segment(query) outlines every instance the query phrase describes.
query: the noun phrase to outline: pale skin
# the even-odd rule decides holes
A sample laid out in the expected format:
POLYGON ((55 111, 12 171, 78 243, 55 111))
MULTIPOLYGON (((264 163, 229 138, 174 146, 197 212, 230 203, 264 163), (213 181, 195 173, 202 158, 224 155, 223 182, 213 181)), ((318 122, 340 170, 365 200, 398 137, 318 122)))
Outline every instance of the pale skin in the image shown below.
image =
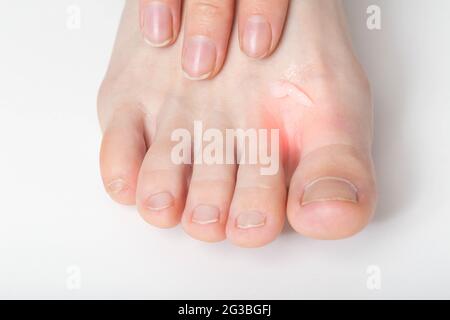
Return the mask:
POLYGON ((237 22, 239 43, 243 53, 254 59, 264 59, 271 55, 276 49, 281 37, 290 0, 246 0, 240 1, 228 0, 139 0, 140 27, 146 42, 154 47, 167 47, 173 45, 177 40, 183 20, 184 35, 183 44, 183 50, 181 54, 182 65, 185 76, 192 80, 200 80, 213 78, 220 72, 226 59, 229 41, 235 18, 237 22), (202 58, 198 63, 192 57, 192 51, 200 54, 202 58), (202 41, 198 41, 200 36, 202 41))
POLYGON ((211 242, 227 239, 241 247, 259 247, 273 241, 280 233, 286 220, 300 235, 320 239, 341 239, 357 233, 367 225, 374 212, 376 196, 371 150, 372 138, 372 108, 369 86, 364 73, 353 54, 340 1, 330 0, 292 0, 282 40, 274 54, 263 60, 251 59, 240 50, 239 37, 230 38, 227 61, 224 69, 209 81, 187 80, 179 63, 183 50, 183 41, 176 41, 168 48, 152 48, 142 37, 139 20, 139 1, 129 0, 126 5, 109 69, 99 92, 98 110, 101 127, 104 133, 100 157, 102 178, 108 193, 118 203, 136 206, 144 220, 156 227, 167 228, 181 223, 185 231, 195 239, 211 242), (178 128, 192 129, 194 120, 200 120, 205 126, 222 130, 233 128, 279 128, 282 133, 280 157, 282 165, 275 175, 260 175, 260 165, 177 165, 172 162, 170 155, 175 142, 171 141, 171 133, 178 128), (312 106, 306 108, 290 97, 270 96, 270 83, 286 77, 290 73, 289 81, 311 100, 312 106))

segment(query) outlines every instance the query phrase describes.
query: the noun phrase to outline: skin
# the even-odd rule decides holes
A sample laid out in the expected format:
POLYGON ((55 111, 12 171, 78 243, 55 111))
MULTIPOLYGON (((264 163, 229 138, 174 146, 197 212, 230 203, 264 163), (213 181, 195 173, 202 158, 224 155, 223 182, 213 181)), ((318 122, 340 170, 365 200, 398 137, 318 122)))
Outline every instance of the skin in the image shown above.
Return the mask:
POLYGON ((253 59, 263 59, 269 57, 275 50, 281 38, 289 4, 289 0, 246 0, 242 1, 228 0, 140 0, 139 7, 139 14, 141 18, 141 31, 148 44, 154 47, 167 47, 172 45, 176 42, 183 21, 185 31, 183 40, 182 65, 188 78, 192 80, 201 80, 213 78, 221 71, 226 59, 230 35, 232 31, 235 15, 237 20, 240 46, 243 53, 253 59), (211 71, 205 75, 192 70, 191 62, 186 49, 189 45, 190 39, 198 36, 206 37, 216 49, 209 54, 214 55, 214 63, 209 63, 211 71), (184 7, 184 17, 182 17, 182 7, 184 7), (149 8, 156 9, 152 12, 149 8))
MULTIPOLYGON (((168 49, 149 48, 143 39, 137 18, 139 3, 135 0, 129 0, 125 8, 110 66, 99 92, 98 109, 100 124, 104 134, 100 155, 101 174, 107 191, 117 203, 135 205, 144 220, 155 227, 168 228, 181 223, 185 231, 195 239, 211 242, 227 239, 241 247, 258 247, 273 241, 282 230, 286 218, 294 230, 305 236, 320 239, 338 239, 350 236, 363 229, 373 215, 376 199, 375 181, 371 155, 372 133, 372 107, 368 82, 352 51, 340 2, 332 0, 301 0, 292 3, 283 41, 275 54, 266 61, 252 60, 241 54, 238 39, 231 39, 227 67, 211 81, 191 81, 185 78, 177 62, 183 49, 183 44, 178 42, 168 49), (175 165, 169 156, 175 144, 170 138, 173 131, 178 128, 192 129, 194 120, 201 120, 205 127, 216 128, 223 131, 228 128, 277 128, 281 130, 280 169, 275 175, 265 176, 260 174, 261 165, 175 165), (355 202, 332 197, 323 201, 312 201, 304 204, 310 184, 325 177, 335 177, 350 182, 357 192, 355 202), (313 106, 306 108, 291 100, 278 99, 270 96, 269 84, 284 78, 291 67, 290 81, 311 99, 313 106), (199 224, 192 221, 193 210, 202 205, 211 205, 220 211, 219 221, 211 224, 199 224), (265 226, 245 229, 238 228, 237 220, 240 213, 257 211, 265 215, 265 226), (174 197, 170 206, 160 211, 149 208, 149 196, 168 191, 174 197)), ((335 187, 336 180, 326 186, 314 185, 315 192, 340 195, 345 186, 335 187)))

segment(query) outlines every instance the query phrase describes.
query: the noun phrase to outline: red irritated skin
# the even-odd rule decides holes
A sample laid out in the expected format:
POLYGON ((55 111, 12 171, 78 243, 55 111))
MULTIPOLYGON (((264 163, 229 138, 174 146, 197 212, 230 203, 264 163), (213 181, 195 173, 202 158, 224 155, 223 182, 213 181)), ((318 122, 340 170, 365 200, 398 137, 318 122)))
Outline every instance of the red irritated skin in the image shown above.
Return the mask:
POLYGON ((372 137, 372 110, 370 90, 366 77, 352 52, 340 0, 291 1, 290 14, 282 40, 276 52, 265 60, 251 59, 242 53, 238 38, 231 39, 225 68, 211 80, 197 81, 187 80, 179 63, 184 47, 181 40, 166 48, 152 48, 143 40, 138 20, 139 14, 138 0, 128 0, 126 5, 109 69, 100 90, 98 101, 98 111, 103 137, 100 159, 101 174, 106 190, 114 201, 124 204, 136 204, 137 210, 145 221, 156 227, 169 228, 181 223, 187 234, 202 241, 214 242, 226 239, 241 247, 259 247, 271 242, 279 235, 287 219, 294 230, 303 236, 320 239, 341 239, 359 232, 367 225, 375 209, 376 193, 371 151, 372 137), (175 130, 183 129, 190 134, 198 121, 206 129, 214 129, 221 134, 227 130, 258 129, 279 129, 279 136, 266 135, 269 148, 276 153, 274 141, 278 140, 280 165, 272 176, 262 174, 265 163, 205 163, 181 164, 173 161, 172 152, 178 143, 171 138, 175 130))
POLYGON ((264 121, 267 128, 278 128, 280 131, 280 140, 279 144, 280 156, 280 160, 284 165, 287 172, 286 178, 291 175, 299 159, 301 151, 301 137, 298 128, 302 128, 302 120, 307 113, 311 113, 314 107, 314 103, 307 93, 294 83, 285 79, 269 82, 266 93, 260 103, 264 105, 263 109, 267 114, 264 121))

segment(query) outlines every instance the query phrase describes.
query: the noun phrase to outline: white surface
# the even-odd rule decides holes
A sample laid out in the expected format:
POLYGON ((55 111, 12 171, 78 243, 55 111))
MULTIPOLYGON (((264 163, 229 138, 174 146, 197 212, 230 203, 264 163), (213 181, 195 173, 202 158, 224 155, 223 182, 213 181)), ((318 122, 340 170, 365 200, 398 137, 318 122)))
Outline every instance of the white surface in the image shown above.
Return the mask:
POLYGON ((376 107, 376 140, 375 153, 379 184, 379 208, 374 222, 362 233, 348 240, 328 242, 308 240, 287 229, 276 242, 262 249, 248 250, 237 248, 226 242, 210 245, 191 240, 181 229, 159 230, 145 224, 132 209, 113 204, 103 191, 98 168, 98 152, 100 133, 96 118, 96 91, 107 65, 123 1, 116 0, 75 0, 17 1, 9 0, 0 4, 0 298, 450 298, 450 92, 450 2, 444 0, 346 1, 356 49, 372 80, 376 107), (366 7, 376 3, 382 8, 382 31, 369 31, 366 27, 366 7), (66 29, 67 8, 71 3, 81 7, 81 30, 66 29), (372 264, 381 269, 381 290, 368 290, 366 270, 372 264), (73 280, 72 265, 81 270, 81 288, 70 291, 66 281, 73 280))

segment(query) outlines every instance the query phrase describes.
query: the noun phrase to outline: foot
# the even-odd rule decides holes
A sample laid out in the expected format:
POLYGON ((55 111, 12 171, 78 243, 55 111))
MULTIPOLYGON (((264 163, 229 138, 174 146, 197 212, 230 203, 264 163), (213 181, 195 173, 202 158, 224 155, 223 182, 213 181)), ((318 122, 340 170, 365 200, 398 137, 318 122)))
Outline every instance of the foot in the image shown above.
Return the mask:
POLYGON ((178 63, 181 51, 181 40, 168 49, 150 48, 142 38, 139 28, 138 0, 129 0, 126 5, 109 69, 100 90, 98 108, 100 123, 104 134, 100 157, 102 177, 107 191, 116 202, 130 205, 135 204, 143 218, 152 225, 164 228, 176 226, 180 220, 186 232, 196 239, 213 242, 228 239, 242 247, 258 247, 273 241, 281 231, 287 216, 291 226, 302 235, 322 239, 336 239, 350 236, 362 229, 369 221, 375 207, 375 188, 371 156, 372 122, 371 100, 367 81, 351 50, 340 3, 333 0, 293 1, 282 41, 276 53, 266 61, 252 60, 241 54, 237 40, 232 40, 228 59, 223 71, 214 80, 197 82, 185 79, 178 63), (184 152, 185 158, 196 159, 192 165, 174 161, 174 150, 180 150, 180 133, 190 133, 192 138, 199 131, 195 124, 202 124, 204 134, 208 128, 225 138, 227 129, 266 130, 269 149, 279 162, 279 169, 267 174, 267 163, 246 161, 240 164, 199 162, 199 151, 208 144, 191 146, 194 153, 184 152))

